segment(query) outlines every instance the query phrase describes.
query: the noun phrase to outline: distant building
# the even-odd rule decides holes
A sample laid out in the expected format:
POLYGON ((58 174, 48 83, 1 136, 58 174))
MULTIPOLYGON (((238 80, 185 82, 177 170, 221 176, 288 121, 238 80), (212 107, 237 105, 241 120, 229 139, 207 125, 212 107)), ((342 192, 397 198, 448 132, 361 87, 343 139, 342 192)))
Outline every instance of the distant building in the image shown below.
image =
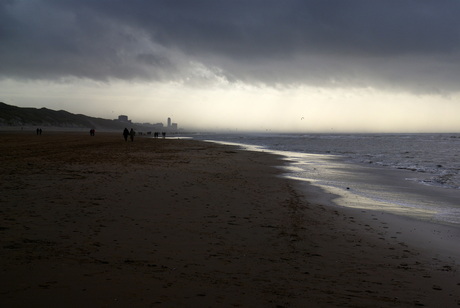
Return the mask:
POLYGON ((172 123, 171 125, 171 129, 176 130, 177 130, 178 126, 178 124, 176 123, 172 123))
POLYGON ((167 121, 167 127, 170 128, 171 126, 171 118, 168 118, 167 121))
POLYGON ((126 115, 119 115, 118 117, 118 121, 123 122, 129 123, 132 121, 128 120, 128 116, 126 115))
POLYGON ((154 129, 158 129, 159 130, 163 129, 163 123, 155 123, 157 124, 153 124, 149 125, 154 129))

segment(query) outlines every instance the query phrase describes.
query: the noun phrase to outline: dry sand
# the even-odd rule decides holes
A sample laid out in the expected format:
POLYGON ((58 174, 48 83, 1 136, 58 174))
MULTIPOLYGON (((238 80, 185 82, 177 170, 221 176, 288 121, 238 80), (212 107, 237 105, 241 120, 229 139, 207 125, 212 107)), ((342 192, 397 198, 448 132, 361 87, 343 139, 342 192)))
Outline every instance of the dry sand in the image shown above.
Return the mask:
POLYGON ((460 303, 460 278, 455 260, 444 254, 422 250, 404 239, 411 235, 386 221, 386 216, 316 204, 297 187, 298 183, 280 177, 282 161, 278 157, 263 153, 241 151, 233 147, 188 140, 136 138, 134 142, 123 142, 121 134, 97 133, 94 138, 85 133, 46 133, 36 137, 33 132, 2 132, 0 136, 0 239, 0 307, 397 307, 458 307, 460 303))

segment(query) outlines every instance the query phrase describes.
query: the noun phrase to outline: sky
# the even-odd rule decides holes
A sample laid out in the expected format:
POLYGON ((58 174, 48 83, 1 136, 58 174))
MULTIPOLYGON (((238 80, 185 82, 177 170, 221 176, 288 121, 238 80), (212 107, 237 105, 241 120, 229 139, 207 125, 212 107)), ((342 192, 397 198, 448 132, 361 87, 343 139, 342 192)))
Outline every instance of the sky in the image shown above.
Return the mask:
POLYGON ((168 116, 182 128, 190 130, 239 132, 249 131, 268 132, 460 132, 460 0, 129 0, 0 0, 0 101, 15 106, 53 109, 111 119, 125 114, 134 122, 165 123, 168 116))

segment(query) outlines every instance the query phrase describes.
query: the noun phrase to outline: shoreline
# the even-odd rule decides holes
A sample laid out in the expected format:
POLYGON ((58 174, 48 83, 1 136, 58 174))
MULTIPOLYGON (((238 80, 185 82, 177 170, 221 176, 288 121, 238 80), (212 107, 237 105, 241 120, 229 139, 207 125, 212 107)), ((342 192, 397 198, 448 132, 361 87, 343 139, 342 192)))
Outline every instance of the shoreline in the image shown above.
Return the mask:
MULTIPOLYGON (((425 254, 432 256, 433 260, 440 258, 447 262, 451 262, 460 268, 460 250, 457 246, 460 241, 460 225, 433 219, 426 219, 405 213, 396 213, 373 204, 371 199, 357 198, 351 193, 350 197, 340 193, 341 189, 337 189, 337 194, 332 190, 310 182, 309 179, 303 179, 291 176, 292 168, 296 168, 300 158, 282 151, 278 151, 240 144, 241 147, 253 151, 258 151, 283 156, 288 163, 284 176, 297 183, 298 190, 303 192, 307 195, 310 202, 327 206, 333 209, 337 209, 354 219, 358 218, 362 224, 370 224, 375 220, 381 221, 382 227, 377 226, 379 234, 391 240, 397 240, 401 242, 407 242, 418 250, 425 254)), ((341 159, 333 158, 334 161, 356 168, 370 169, 374 173, 404 173, 413 177, 412 173, 402 170, 390 170, 374 166, 370 167, 355 163, 346 162, 341 159)), ((418 183, 408 182, 419 189, 440 189, 436 187, 425 187, 418 183)), ((327 154, 327 161, 333 161, 327 154)), ((313 156, 323 156, 318 153, 313 156)))
MULTIPOLYGON (((310 183, 309 179, 300 179, 296 177, 292 177, 289 171, 284 175, 289 179, 298 182, 299 190, 304 191, 309 197, 309 201, 328 206, 332 208, 338 208, 353 215, 363 216, 362 221, 372 221, 375 216, 379 216, 391 226, 391 229, 397 229, 399 235, 404 241, 408 241, 422 251, 441 251, 448 254, 448 258, 452 260, 458 265, 460 265, 460 250, 456 248, 460 240, 460 225, 440 220, 436 220, 429 216, 426 218, 421 215, 411 215, 406 212, 393 211, 382 206, 373 204, 371 199, 359 198, 347 189, 346 194, 340 194, 344 189, 332 189, 315 184, 310 183)), ((396 170, 389 170, 382 168, 366 167, 374 173, 403 173, 406 171, 396 170)), ((408 182, 419 190, 428 188, 418 183, 408 182)), ((278 156, 282 152, 273 152, 278 156)), ((347 163, 348 166, 354 166, 355 164, 347 163)), ((356 167, 363 167, 356 163, 356 167)), ((427 187, 434 189, 440 189, 435 187, 427 187)), ((431 194, 427 192, 427 197, 431 194)), ((292 162, 292 158, 288 160, 292 162)))
POLYGON ((402 307, 415 305, 455 307, 460 303, 460 280, 457 261, 448 258, 448 253, 426 251, 409 241, 413 236, 409 229, 401 230, 384 215, 330 206, 322 202, 330 195, 284 177, 279 166, 287 163, 279 156, 193 140, 138 138, 132 143, 122 141, 121 133, 86 135, 60 133, 39 136, 2 133, 1 140, 2 190, 9 192, 0 199, 3 219, 0 223, 1 244, 1 304, 30 307, 53 304, 74 307, 85 305, 92 307, 122 307, 127 305, 168 307, 172 306, 313 307, 402 307))
MULTIPOLYGON (((415 233, 410 236, 406 236, 404 240, 416 243, 418 249, 425 250, 427 245, 432 245, 441 250, 449 253, 449 258, 460 264, 460 250, 455 248, 460 241, 460 225, 440 220, 435 220, 429 215, 423 218, 424 213, 416 215, 412 215, 407 212, 393 210, 387 206, 377 205, 377 201, 356 195, 353 189, 342 187, 331 187, 327 185, 312 183, 312 178, 300 178, 296 173, 299 163, 305 163, 304 157, 308 156, 307 162, 315 167, 315 172, 327 172, 321 166, 333 163, 343 170, 359 168, 364 178, 365 173, 381 174, 385 177, 390 174, 394 177, 387 181, 395 185, 395 175, 404 179, 402 185, 405 190, 416 191, 427 190, 425 197, 429 197, 432 192, 443 188, 423 185, 406 179, 414 177, 413 173, 403 170, 398 170, 347 162, 340 158, 317 154, 305 154, 286 151, 271 150, 258 146, 231 142, 213 141, 206 141, 214 143, 239 147, 244 150, 266 153, 281 157, 288 165, 282 167, 284 177, 295 182, 298 189, 308 195, 309 201, 335 208, 339 208, 354 214, 364 216, 364 220, 374 220, 371 216, 380 215, 394 227, 404 231, 399 234, 415 233), (418 235, 414 230, 422 230, 422 235, 418 235), (326 157, 324 159, 312 158, 322 156, 326 157)), ((353 185, 351 180, 345 185, 353 185)), ((380 184, 385 187, 386 182, 380 184)), ((455 202, 452 198, 449 202, 455 202)))

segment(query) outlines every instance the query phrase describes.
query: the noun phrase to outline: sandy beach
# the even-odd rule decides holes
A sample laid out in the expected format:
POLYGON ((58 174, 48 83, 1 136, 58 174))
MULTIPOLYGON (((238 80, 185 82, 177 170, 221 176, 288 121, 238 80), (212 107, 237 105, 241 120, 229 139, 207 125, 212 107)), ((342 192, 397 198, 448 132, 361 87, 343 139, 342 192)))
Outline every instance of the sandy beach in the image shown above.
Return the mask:
POLYGON ((40 136, 25 132, 0 132, 0 307, 415 307, 460 307, 460 275, 456 247, 450 247, 450 228, 429 229, 427 225, 378 213, 328 206, 319 191, 305 189, 305 185, 282 177, 282 158, 267 153, 242 151, 234 147, 184 139, 159 139, 136 137, 134 142, 124 142, 121 133, 71 133, 45 132, 40 136), (446 243, 432 243, 430 236, 434 233, 446 239, 446 243), (426 248, 421 239, 431 243, 426 248))

